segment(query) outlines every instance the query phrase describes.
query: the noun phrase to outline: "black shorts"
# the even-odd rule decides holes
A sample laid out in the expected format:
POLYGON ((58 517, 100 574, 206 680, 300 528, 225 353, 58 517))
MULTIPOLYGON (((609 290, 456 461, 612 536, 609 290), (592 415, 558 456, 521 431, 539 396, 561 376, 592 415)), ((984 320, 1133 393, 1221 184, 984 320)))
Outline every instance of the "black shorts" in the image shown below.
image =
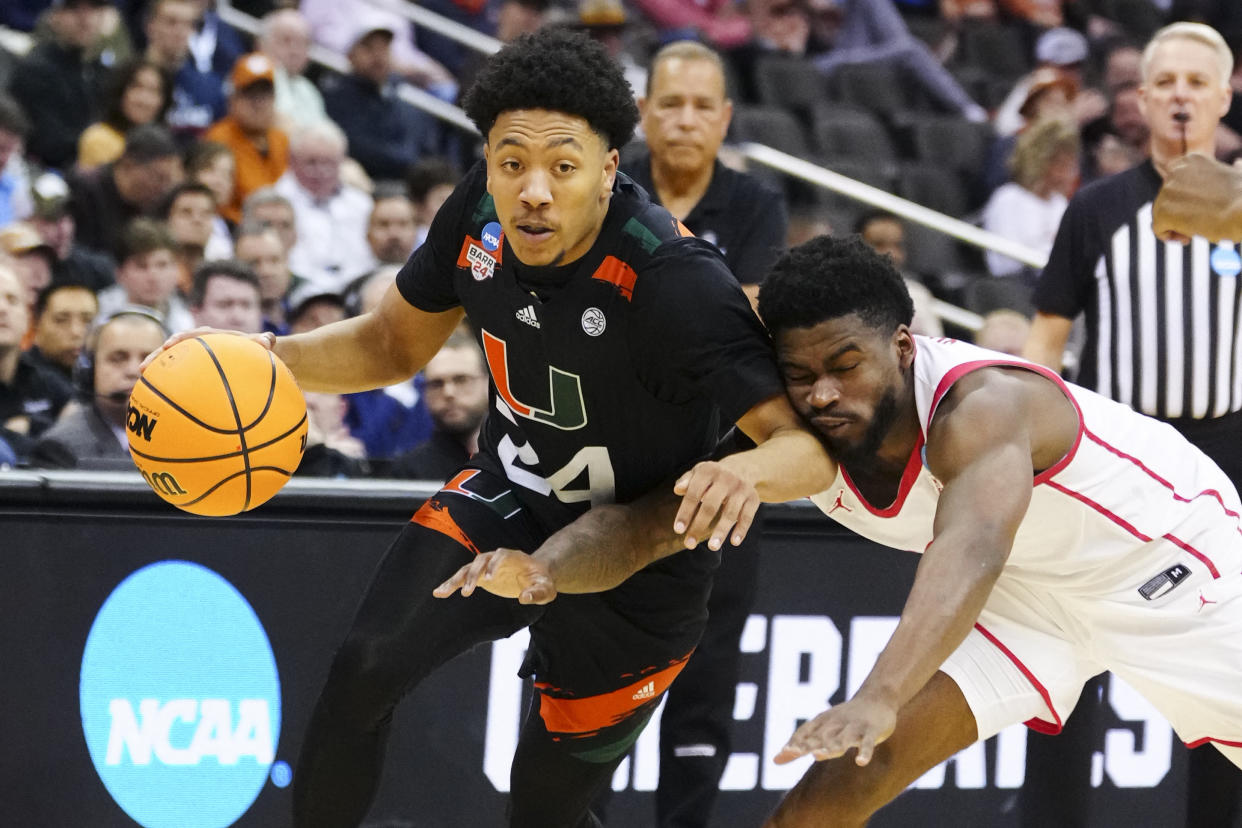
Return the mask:
MULTIPOLYGON (((696 646, 706 621, 711 579, 721 555, 702 546, 695 550, 685 550, 646 567, 612 590, 594 594, 563 594, 541 609, 529 608, 531 643, 521 674, 534 677, 542 720, 553 739, 591 739, 592 749, 608 753, 616 740, 632 741, 696 646)), ((523 492, 503 477, 478 465, 464 468, 418 510, 411 522, 445 535, 477 554, 501 544, 531 552, 556 529, 538 522, 522 499, 523 492)))

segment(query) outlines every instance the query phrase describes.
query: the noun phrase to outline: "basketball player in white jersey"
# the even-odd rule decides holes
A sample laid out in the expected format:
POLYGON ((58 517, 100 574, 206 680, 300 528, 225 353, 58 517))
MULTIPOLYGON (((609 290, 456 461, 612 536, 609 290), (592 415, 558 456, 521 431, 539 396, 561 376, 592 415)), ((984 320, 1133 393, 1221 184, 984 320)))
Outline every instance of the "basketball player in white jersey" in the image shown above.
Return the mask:
MULTIPOLYGON (((898 627, 856 695, 800 726, 776 759, 784 763, 808 754, 818 760, 780 804, 767 827, 860 825, 933 765, 1016 722, 1054 733, 1069 714, 1087 677, 1112 669, 1157 707, 1189 746, 1212 744, 1239 766, 1242 756, 1242 502, 1222 471, 1170 427, 1066 382, 1040 366, 960 342, 910 335, 911 303, 899 274, 860 241, 819 237, 787 253, 768 276, 760 295, 760 312, 773 335, 791 400, 819 434, 838 466, 834 485, 813 499, 831 516, 874 541, 924 554, 898 627)), ((640 502, 573 524, 530 556, 505 550, 483 556, 437 591, 485 589, 527 602, 545 602, 560 592, 590 591, 647 563, 635 555, 644 539, 667 523, 668 504, 640 502)), ((661 551, 676 551, 671 537, 661 551)))

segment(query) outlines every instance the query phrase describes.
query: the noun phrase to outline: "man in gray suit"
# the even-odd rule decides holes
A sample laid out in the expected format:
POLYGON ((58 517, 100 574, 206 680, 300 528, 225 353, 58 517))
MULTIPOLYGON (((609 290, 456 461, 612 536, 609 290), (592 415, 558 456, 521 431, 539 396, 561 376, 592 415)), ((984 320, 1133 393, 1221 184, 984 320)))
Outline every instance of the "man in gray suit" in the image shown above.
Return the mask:
POLYGON ((82 403, 68 412, 42 436, 32 452, 31 463, 36 466, 55 468, 132 469, 126 434, 129 394, 140 375, 139 366, 146 355, 158 349, 168 334, 161 320, 147 309, 125 307, 104 318, 91 333, 76 373, 82 403))

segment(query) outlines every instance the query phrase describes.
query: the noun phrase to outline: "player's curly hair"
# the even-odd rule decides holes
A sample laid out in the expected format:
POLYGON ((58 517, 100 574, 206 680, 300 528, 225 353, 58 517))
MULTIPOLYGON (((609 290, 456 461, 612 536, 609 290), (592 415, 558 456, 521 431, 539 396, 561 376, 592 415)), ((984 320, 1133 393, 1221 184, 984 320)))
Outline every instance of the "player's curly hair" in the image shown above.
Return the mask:
POLYGON ((817 237, 788 251, 775 263, 762 283, 759 298, 759 313, 773 337, 790 328, 811 327, 825 321, 857 313, 865 323, 888 332, 903 324, 910 325, 915 308, 902 278, 889 258, 876 252, 856 235, 836 239, 827 235, 817 237))
POLYGON ((609 148, 620 148, 632 139, 639 116, 632 91, 619 66, 601 45, 584 34, 559 27, 547 27, 518 38, 489 59, 463 100, 462 107, 485 137, 501 113, 521 109, 545 109, 583 117, 604 138, 609 148))

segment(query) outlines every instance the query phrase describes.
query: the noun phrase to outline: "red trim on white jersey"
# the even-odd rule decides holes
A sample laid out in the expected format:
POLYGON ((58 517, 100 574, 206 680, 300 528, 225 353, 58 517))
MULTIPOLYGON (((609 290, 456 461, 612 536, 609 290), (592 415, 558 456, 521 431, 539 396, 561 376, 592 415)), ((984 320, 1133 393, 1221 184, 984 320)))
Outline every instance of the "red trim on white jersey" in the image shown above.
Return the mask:
POLYGON ((867 511, 877 516, 888 518, 899 514, 909 493, 918 477, 922 468, 922 451, 924 443, 924 436, 920 433, 908 459, 899 484, 899 490, 893 502, 888 507, 881 509, 872 506, 862 493, 857 488, 844 465, 840 466, 841 476, 851 491, 867 511))
POLYGON ((1052 722, 1037 718, 1033 718, 1025 722, 1026 726, 1038 732, 1050 735, 1058 734, 1062 730, 1063 724, 1051 700, 1050 693, 1027 666, 1007 647, 993 634, 977 621, 974 626, 984 637, 1001 651, 1021 672, 1040 695, 1053 718, 1052 722))

